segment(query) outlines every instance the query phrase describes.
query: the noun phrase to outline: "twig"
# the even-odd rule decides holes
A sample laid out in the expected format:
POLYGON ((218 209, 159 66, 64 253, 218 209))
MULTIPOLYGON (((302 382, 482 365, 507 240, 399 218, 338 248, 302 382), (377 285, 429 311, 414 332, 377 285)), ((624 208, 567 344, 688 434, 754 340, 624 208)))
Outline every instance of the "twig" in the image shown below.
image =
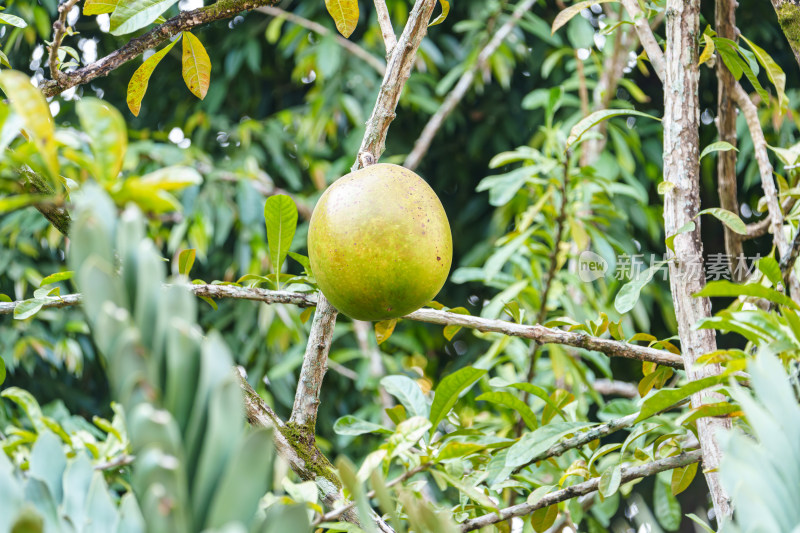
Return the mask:
MULTIPOLYGON (((758 221, 746 225, 747 230, 747 234, 739 237, 744 240, 748 240, 766 235, 769 231, 771 220, 768 214, 768 216, 758 221)), ((796 198, 787 198, 782 204, 782 212, 789 212, 794 206, 796 202, 796 198)))
POLYGON ((130 455, 126 454, 122 454, 114 458, 107 462, 94 465, 94 470, 101 471, 114 469, 123 467, 133 463, 135 456, 130 455))
MULTIPOLYGON (((516 517, 525 516, 535 511, 557 503, 594 492, 598 490, 600 478, 596 477, 584 482, 547 494, 537 501, 532 503, 523 503, 467 520, 460 525, 460 532, 466 532, 475 530, 516 517)), ((682 467, 698 462, 702 456, 700 450, 682 453, 678 455, 637 466, 621 469, 621 483, 626 483, 638 479, 654 475, 660 472, 682 467)))
POLYGON ((639 395, 638 390, 635 384, 617 380, 599 379, 592 382, 591 387, 600 394, 606 396, 619 396, 629 398, 637 398, 639 395))
POLYGON ((537 0, 523 0, 517 7, 509 18, 480 52, 474 64, 464 72, 455 86, 450 92, 434 115, 430 118, 416 142, 412 151, 406 158, 403 165, 410 170, 416 169, 429 148, 436 134, 441 127, 444 121, 461 101, 472 84, 478 70, 483 69, 492 55, 510 33, 524 14, 535 4, 537 0))
POLYGON ((305 433, 307 437, 313 440, 322 381, 327 370, 328 357, 334 329, 337 311, 326 298, 320 296, 312 324, 297 387, 295 399, 289 423, 295 425, 305 433))
POLYGON ((378 22, 383 38, 386 50, 386 57, 389 58, 392 54, 397 43, 397 39, 393 28, 391 20, 385 0, 374 0, 374 4, 376 9, 378 22))
POLYGON ((417 50, 427 32, 427 26, 437 0, 417 0, 411 12, 407 23, 389 59, 386 72, 372 113, 366 124, 366 130, 353 171, 363 168, 366 164, 361 154, 370 154, 373 162, 377 162, 385 148, 385 141, 389 127, 395 116, 395 110, 404 86, 409 76, 416 57, 417 50))
POLYGON ((132 39, 120 48, 104 57, 92 63, 60 77, 44 81, 39 86, 46 98, 55 96, 72 87, 88 83, 99 77, 105 76, 125 63, 134 59, 145 51, 156 47, 177 34, 208 23, 232 17, 243 11, 251 10, 257 7, 274 4, 277 0, 220 0, 212 5, 181 13, 137 38, 132 39))
MULTIPOLYGON (((67 210, 51 203, 46 201, 35 204, 36 209, 64 236, 68 235, 71 222, 71 218, 67 210)), ((46 180, 28 168, 21 168, 17 171, 26 179, 26 187, 36 193, 48 197, 52 197, 56 194, 55 191, 46 180)))
POLYGON ((790 251, 788 255, 781 258, 780 266, 782 275, 785 279, 791 273, 800 252, 800 230, 798 230, 795 235, 791 245, 790 251))
MULTIPOLYGON (((495 320, 431 309, 425 307, 402 318, 440 325, 455 325, 483 332, 494 332, 547 343, 560 344, 604 353, 609 356, 651 362, 675 368, 682 368, 683 364, 680 357, 665 350, 660 350, 619 341, 590 336, 584 333, 564 331, 539 325, 525 325, 499 320, 495 320)), ((264 302, 269 304, 278 303, 297 305, 301 307, 313 307, 318 303, 314 295, 223 285, 186 285, 196 295, 218 299, 229 298, 264 302)), ((54 298, 45 302, 42 308, 63 307, 81 304, 81 294, 70 294, 58 298, 54 298)), ((14 308, 21 302, 0 302, 0 315, 13 313, 14 308)))
MULTIPOLYGON (((722 61, 718 61, 716 71, 718 82, 718 94, 716 123, 720 140, 728 143, 735 147, 737 143, 736 120, 736 106, 732 96, 736 80, 722 61)), ((736 169, 736 150, 718 152, 717 169, 717 188, 721 207, 734 213, 739 213, 737 193, 738 187, 736 169)), ((735 40, 737 31, 735 27, 735 9, 737 4, 736 0, 716 0, 715 16, 717 33, 721 37, 735 40)), ((737 267, 744 261, 742 238, 738 234, 724 225, 724 235, 726 251, 729 258, 729 267, 734 281, 742 283, 744 270, 737 267)))
POLYGON ((385 63, 354 42, 349 40, 334 32, 321 24, 302 17, 294 13, 272 6, 262 6, 254 10, 277 18, 283 18, 299 26, 303 27, 320 35, 325 36, 333 35, 337 43, 354 56, 366 62, 381 75, 385 74, 386 67, 385 63))
POLYGON ((68 0, 58 7, 59 16, 53 24, 53 37, 49 55, 49 66, 51 77, 59 82, 66 76, 59 68, 60 62, 58 58, 58 51, 60 47, 67 28, 67 17, 72 8, 76 5, 79 0, 68 0))
POLYGON ((635 30, 644 49, 656 74, 663 83, 665 79, 666 73, 665 55, 655 38, 653 31, 648 22, 647 18, 642 11, 637 0, 621 0, 624 7, 633 22, 635 30))

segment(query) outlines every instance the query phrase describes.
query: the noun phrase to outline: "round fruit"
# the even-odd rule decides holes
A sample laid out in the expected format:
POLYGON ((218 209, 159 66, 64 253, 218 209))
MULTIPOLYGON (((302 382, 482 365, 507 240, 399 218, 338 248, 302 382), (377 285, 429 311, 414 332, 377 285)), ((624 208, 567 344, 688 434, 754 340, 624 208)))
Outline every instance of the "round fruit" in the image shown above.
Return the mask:
POLYGON ((427 183, 412 171, 393 164, 375 164, 342 177, 326 190, 315 207, 310 224, 308 239, 308 250, 312 270, 322 292, 337 309, 351 318, 362 320, 383 320, 403 316, 427 304, 439 292, 448 275, 452 258, 452 239, 447 217, 439 199, 427 183))

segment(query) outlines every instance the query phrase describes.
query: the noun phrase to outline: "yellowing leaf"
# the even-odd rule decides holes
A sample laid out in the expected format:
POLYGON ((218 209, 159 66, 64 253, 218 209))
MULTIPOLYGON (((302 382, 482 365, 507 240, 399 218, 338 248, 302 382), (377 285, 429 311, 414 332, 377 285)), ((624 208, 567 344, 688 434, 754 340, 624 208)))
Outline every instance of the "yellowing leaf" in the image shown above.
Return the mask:
POLYGON ((450 7, 449 1, 445 0, 439 0, 442 7, 442 13, 431 22, 428 27, 437 25, 443 22, 447 17, 449 13, 450 7))
POLYGON ((326 8, 333 19, 337 29, 344 37, 349 37, 357 26, 359 15, 358 0, 325 0, 326 8))
POLYGON ((703 38, 705 43, 705 47, 699 58, 699 64, 701 65, 707 61, 711 58, 715 51, 715 45, 714 41, 711 36, 707 34, 703 34, 703 38))
POLYGON ((56 147, 54 123, 47 103, 41 92, 34 86, 26 75, 18 71, 9 70, 0 72, 0 87, 5 93, 9 100, 14 111, 23 119, 25 130, 28 136, 32 138, 54 182, 58 184, 58 177, 59 167, 56 147))
POLYGON ((200 99, 204 99, 209 87, 210 79, 211 62, 205 48, 199 40, 191 32, 183 32, 183 43, 182 72, 183 78, 190 92, 200 99))
POLYGON ((131 112, 134 116, 138 116, 141 107, 141 103, 148 86, 150 78, 154 70, 161 60, 177 42, 178 38, 164 48, 147 59, 134 73, 129 83, 127 91, 127 103, 131 112))
POLYGON ((563 26, 584 9, 588 8, 595 4, 615 1, 617 0, 586 0, 570 6, 558 13, 552 25, 551 33, 554 33, 563 26))
POLYGON ((394 330, 398 319, 393 319, 377 322, 374 327, 377 343, 380 345, 390 337, 394 330))
POLYGON ((83 7, 83 14, 88 16, 91 15, 96 15, 112 13, 117 6, 119 0, 86 0, 83 7))

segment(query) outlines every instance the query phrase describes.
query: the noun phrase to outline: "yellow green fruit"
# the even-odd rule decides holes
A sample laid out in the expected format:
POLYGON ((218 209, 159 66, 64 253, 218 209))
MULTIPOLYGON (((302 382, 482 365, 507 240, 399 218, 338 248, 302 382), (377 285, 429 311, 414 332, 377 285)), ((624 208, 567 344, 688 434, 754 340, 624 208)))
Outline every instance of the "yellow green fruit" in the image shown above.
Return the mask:
POLYGON ((308 249, 312 270, 322 292, 338 310, 354 319, 374 321, 400 317, 422 307, 434 298, 446 280, 452 262, 452 239, 447 216, 436 194, 424 180, 410 170, 391 164, 375 164, 342 177, 326 190, 315 207, 310 224, 308 239, 308 249))

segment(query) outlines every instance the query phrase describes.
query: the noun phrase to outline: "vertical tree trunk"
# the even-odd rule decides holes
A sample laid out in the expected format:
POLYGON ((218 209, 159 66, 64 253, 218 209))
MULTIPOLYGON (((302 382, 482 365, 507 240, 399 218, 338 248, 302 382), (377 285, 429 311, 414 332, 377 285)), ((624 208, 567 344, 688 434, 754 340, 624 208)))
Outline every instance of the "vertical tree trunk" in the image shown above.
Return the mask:
MULTIPOLYGON (((666 0, 666 38, 664 99, 664 180, 675 185, 665 196, 664 215, 666 236, 673 235, 696 215, 700 208, 699 185, 699 112, 698 95, 699 73, 697 46, 700 0, 666 0)), ((716 349, 715 331, 708 329, 694 330, 692 326, 700 319, 710 315, 710 301, 706 298, 695 298, 691 296, 705 286, 701 237, 699 226, 693 231, 680 234, 674 239, 674 254, 670 253, 670 284, 678 323, 682 354, 688 377, 693 380, 721 372, 718 365, 697 366, 697 358, 716 349)), ((698 421, 698 431, 703 454, 705 475, 719 521, 730 514, 729 498, 720 484, 717 470, 720 462, 720 452, 714 433, 731 425, 723 419, 703 418, 698 421)), ((704 394, 698 393, 691 398, 694 407, 704 402, 704 394)))
MULTIPOLYGON (((736 81, 722 61, 718 61, 716 70, 718 82, 717 123, 720 140, 736 146, 737 142, 736 127, 736 105, 733 96, 733 88, 736 81)), ((734 150, 718 152, 717 173, 717 184, 721 207, 738 214, 736 163, 737 156, 734 150)), ((716 0, 715 22, 718 35, 732 40, 736 39, 735 16, 736 0, 716 0)), ((744 260, 742 242, 738 234, 725 227, 724 232, 726 252, 729 256, 729 264, 733 281, 742 282, 744 270, 736 268, 740 262, 744 260)))

